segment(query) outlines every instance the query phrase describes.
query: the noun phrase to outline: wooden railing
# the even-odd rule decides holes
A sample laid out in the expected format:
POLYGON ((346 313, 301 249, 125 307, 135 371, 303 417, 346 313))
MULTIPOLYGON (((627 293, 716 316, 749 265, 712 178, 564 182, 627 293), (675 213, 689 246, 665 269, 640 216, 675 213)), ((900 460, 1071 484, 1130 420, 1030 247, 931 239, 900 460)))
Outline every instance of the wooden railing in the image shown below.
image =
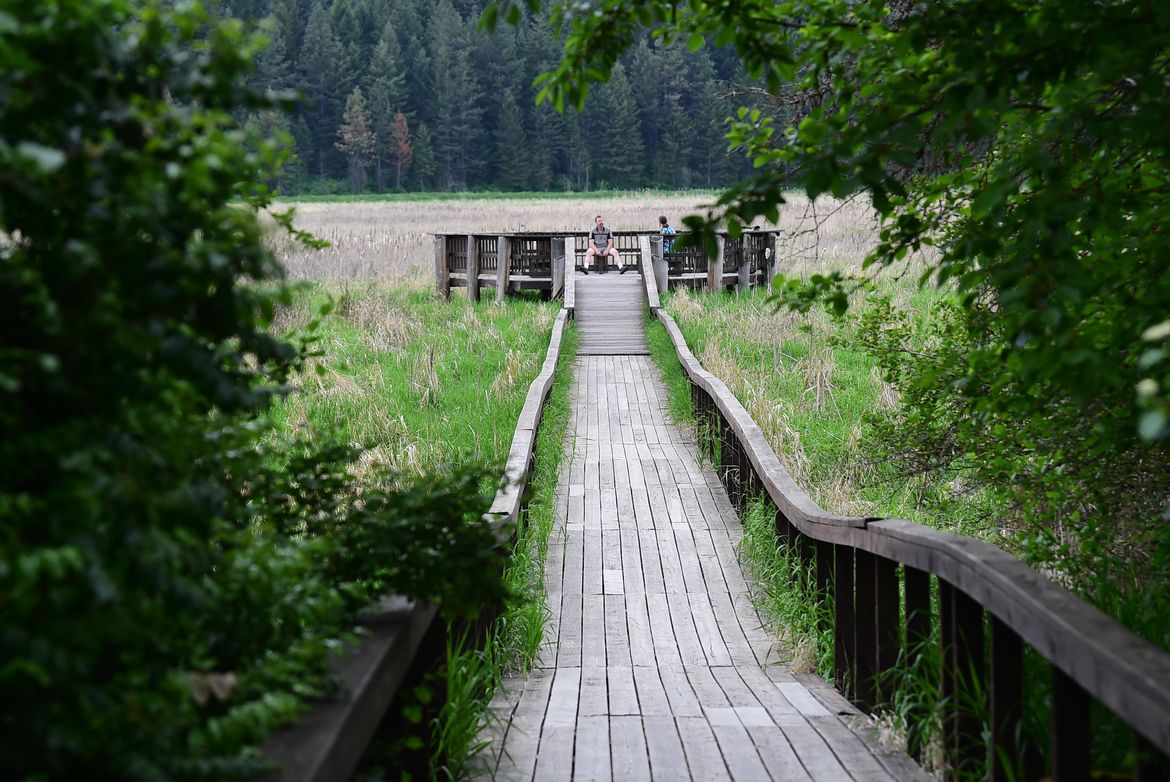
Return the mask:
MULTIPOLYGON (((363 632, 362 640, 331 660, 331 672, 341 684, 341 693, 335 698, 318 703, 293 726, 275 731, 264 744, 264 753, 278 765, 278 771, 270 778, 282 782, 343 782, 351 777, 382 719, 406 680, 434 666, 446 650, 441 638, 445 628, 434 605, 389 596, 360 616, 357 625, 363 632)), ((573 311, 566 306, 557 314, 543 366, 530 387, 513 435, 502 484, 487 514, 504 537, 513 534, 533 467, 535 444, 544 406, 552 387, 566 324, 573 311)), ((494 252, 487 237, 479 237, 481 252, 494 252)))
MULTIPOLYGON (((503 298, 511 291, 529 289, 547 291, 550 296, 564 295, 566 270, 580 268, 593 273, 599 261, 595 259, 586 266, 587 232, 562 232, 557 234, 522 234, 484 235, 440 234, 435 237, 435 287, 440 296, 449 298, 452 287, 466 288, 469 299, 478 300, 483 288, 495 288, 497 298, 503 298), (508 259, 507 264, 500 264, 500 256, 508 259)), ((759 284, 768 284, 778 269, 775 232, 749 231, 736 238, 719 233, 717 256, 709 259, 701 248, 685 248, 680 245, 685 234, 679 234, 675 241, 675 251, 662 255, 661 237, 655 233, 617 232, 613 234, 622 265, 639 269, 643 266, 642 239, 657 240, 655 258, 664 264, 665 275, 659 275, 661 291, 680 285, 718 290, 731 286, 742 289, 759 284)))
MULTIPOLYGON (((1051 777, 1059 782, 1090 778, 1090 702, 1095 698, 1133 728, 1139 748, 1170 756, 1170 655, 1139 637, 1021 561, 991 544, 901 520, 842 517, 827 513, 791 480, 759 428, 725 384, 700 366, 672 318, 660 308, 655 313, 666 328, 690 384, 699 427, 706 432, 728 494, 741 512, 753 498, 767 498, 775 508, 776 534, 816 577, 805 598, 822 604, 833 625, 835 686, 867 711, 891 700, 888 672, 938 638, 941 667, 935 672, 943 696, 945 752, 951 770, 990 756, 990 780, 1010 779, 1009 763, 1023 756, 1025 780, 1040 779, 1042 760, 1021 750, 1017 728, 1023 712, 1023 659, 1025 643, 1051 663, 1051 777), (990 755, 984 740, 982 721, 965 700, 982 694, 989 719, 990 755)), ((1139 760, 1135 779, 1155 779, 1158 772, 1139 760)), ((910 734, 910 751, 918 754, 920 737, 910 734)))
POLYGON ((444 298, 449 298, 451 287, 464 287, 472 301, 478 301, 483 288, 495 288, 497 300, 504 298, 510 290, 534 289, 547 291, 553 296, 562 294, 565 266, 562 237, 548 234, 463 235, 441 234, 435 236, 435 252, 434 271, 436 291, 444 298))

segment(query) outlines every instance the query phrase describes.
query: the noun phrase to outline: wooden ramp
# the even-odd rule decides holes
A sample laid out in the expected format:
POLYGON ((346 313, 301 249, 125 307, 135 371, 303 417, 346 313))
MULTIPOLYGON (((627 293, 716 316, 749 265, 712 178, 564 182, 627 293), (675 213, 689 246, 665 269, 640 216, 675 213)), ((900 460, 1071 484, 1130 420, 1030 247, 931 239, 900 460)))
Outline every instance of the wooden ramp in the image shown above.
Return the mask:
MULTIPOLYGON (((527 676, 506 679, 490 705, 496 718, 487 728, 488 749, 479 756, 478 777, 506 780, 910 780, 927 778, 906 755, 881 750, 855 727, 858 712, 818 676, 792 673, 779 663, 771 636, 752 607, 737 551, 742 527, 715 472, 700 462, 693 439, 664 420, 666 394, 651 358, 643 355, 602 355, 606 342, 598 337, 576 362, 566 456, 557 491, 556 520, 545 571, 551 620, 537 665, 527 676)), ((585 278, 585 312, 595 312, 591 303, 627 301, 623 277, 585 278)), ((641 337, 641 299, 637 299, 637 336, 641 337)), ((622 342, 645 344, 621 331, 622 342)), ((583 347, 591 330, 582 327, 583 347)))
POLYGON ((623 275, 613 271, 602 274, 592 273, 585 275, 578 271, 575 278, 576 294, 575 318, 580 336, 578 355, 649 355, 649 349, 645 339, 643 317, 643 281, 636 268, 623 275))

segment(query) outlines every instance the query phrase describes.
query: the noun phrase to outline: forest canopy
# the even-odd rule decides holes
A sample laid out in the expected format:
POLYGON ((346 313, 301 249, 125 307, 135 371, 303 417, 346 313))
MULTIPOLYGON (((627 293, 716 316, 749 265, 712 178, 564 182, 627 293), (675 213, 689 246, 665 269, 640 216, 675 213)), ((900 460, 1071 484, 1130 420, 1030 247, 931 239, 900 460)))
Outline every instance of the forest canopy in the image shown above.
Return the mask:
POLYGON ((291 116, 257 112, 249 118, 256 131, 288 133, 293 158, 279 182, 282 192, 429 190, 582 190, 644 187, 705 188, 729 185, 744 170, 743 154, 729 154, 724 136, 734 103, 731 95, 748 83, 731 51, 706 48, 691 53, 682 43, 667 47, 647 37, 626 53, 583 111, 562 114, 535 103, 535 78, 558 63, 562 47, 543 13, 524 13, 516 24, 487 37, 477 25, 485 3, 480 0, 218 0, 212 4, 218 13, 254 22, 269 40, 250 83, 261 90, 296 90, 307 99, 291 116))

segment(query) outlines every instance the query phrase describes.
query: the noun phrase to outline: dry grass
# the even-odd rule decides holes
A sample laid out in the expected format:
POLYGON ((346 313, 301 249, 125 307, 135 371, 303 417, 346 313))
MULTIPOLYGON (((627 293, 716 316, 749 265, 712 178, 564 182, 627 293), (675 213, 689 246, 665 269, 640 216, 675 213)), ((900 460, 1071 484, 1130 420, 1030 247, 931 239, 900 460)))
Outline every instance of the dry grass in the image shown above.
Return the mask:
POLYGON ((677 195, 654 194, 554 200, 496 199, 448 201, 406 201, 285 204, 296 208, 296 225, 331 243, 332 247, 322 251, 305 250, 274 231, 271 244, 293 279, 370 279, 393 281, 414 277, 426 279, 433 265, 435 233, 481 233, 535 231, 582 231, 591 227, 595 214, 603 214, 612 231, 657 230, 659 214, 665 214, 678 226, 681 217, 714 200, 711 195, 691 194, 677 195))
MULTIPOLYGON (((274 231, 270 242, 293 279, 345 279, 395 281, 410 277, 426 282, 433 263, 434 234, 587 230, 596 214, 604 215, 611 230, 656 232, 658 215, 665 213, 676 227, 686 214, 705 214, 715 196, 700 193, 674 194, 649 193, 560 199, 503 199, 314 203, 288 203, 297 210, 296 225, 330 242, 332 246, 324 251, 305 250, 274 231)), ((760 228, 779 227, 778 248, 784 274, 801 276, 838 270, 856 272, 877 241, 877 220, 867 200, 861 197, 842 200, 821 197, 814 202, 799 194, 787 194, 778 227, 761 221, 760 228)))

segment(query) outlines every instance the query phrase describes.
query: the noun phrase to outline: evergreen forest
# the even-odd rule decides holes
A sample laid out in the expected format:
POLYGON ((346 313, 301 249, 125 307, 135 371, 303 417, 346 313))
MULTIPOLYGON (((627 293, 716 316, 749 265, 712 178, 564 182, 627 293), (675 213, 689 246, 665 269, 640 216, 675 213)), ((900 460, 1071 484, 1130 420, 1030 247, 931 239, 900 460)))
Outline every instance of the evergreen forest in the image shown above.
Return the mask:
POLYGON ((593 91, 583 111, 556 112, 548 101, 537 106, 535 77, 556 67, 562 48, 546 14, 528 14, 517 26, 503 25, 490 36, 478 27, 484 0, 222 0, 212 5, 220 15, 257 25, 271 42, 258 58, 250 86, 264 90, 299 92, 305 99, 293 115, 259 111, 246 118, 251 130, 285 138, 292 154, 277 184, 283 194, 482 190, 525 191, 720 187, 743 175, 744 155, 727 151, 726 119, 743 100, 743 85, 750 83, 733 51, 702 46, 693 51, 682 41, 665 46, 647 36, 625 54, 606 82, 593 91))

